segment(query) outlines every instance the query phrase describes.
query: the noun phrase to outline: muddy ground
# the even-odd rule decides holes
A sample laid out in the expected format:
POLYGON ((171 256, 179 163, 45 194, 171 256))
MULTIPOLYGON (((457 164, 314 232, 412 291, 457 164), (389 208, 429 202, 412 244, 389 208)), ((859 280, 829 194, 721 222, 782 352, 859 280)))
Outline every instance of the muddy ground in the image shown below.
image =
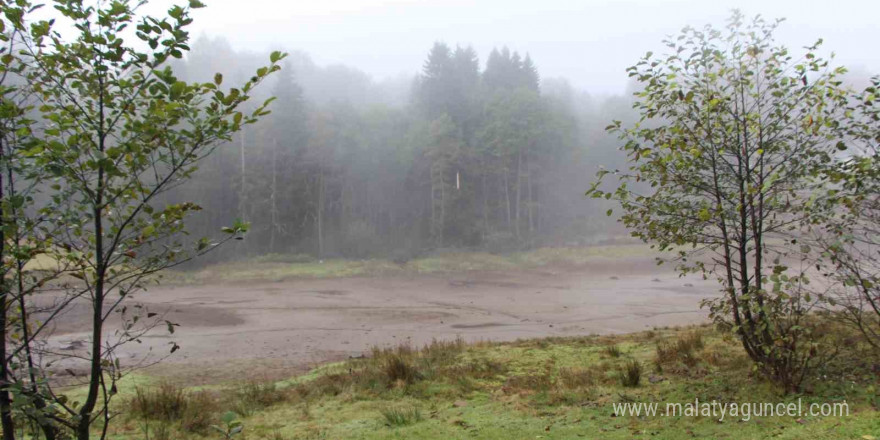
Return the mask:
MULTIPOLYGON (((463 338, 470 341, 634 332, 658 326, 681 325, 706 321, 706 311, 699 308, 701 299, 717 294, 714 282, 679 277, 667 266, 657 266, 651 257, 625 259, 600 259, 581 266, 554 266, 531 270, 386 277, 367 277, 175 287, 153 287, 135 299, 179 325, 172 336, 162 327, 118 352, 123 364, 150 363, 167 354, 173 340, 182 347, 174 355, 147 369, 148 373, 193 383, 207 383, 254 378, 273 379, 292 376, 320 363, 362 355, 372 347, 406 343, 418 345, 437 339, 463 338)), ((57 326, 48 346, 61 353, 79 353, 87 342, 87 310, 83 306, 66 314, 57 326)), ((76 371, 78 366, 59 363, 58 368, 76 371)))

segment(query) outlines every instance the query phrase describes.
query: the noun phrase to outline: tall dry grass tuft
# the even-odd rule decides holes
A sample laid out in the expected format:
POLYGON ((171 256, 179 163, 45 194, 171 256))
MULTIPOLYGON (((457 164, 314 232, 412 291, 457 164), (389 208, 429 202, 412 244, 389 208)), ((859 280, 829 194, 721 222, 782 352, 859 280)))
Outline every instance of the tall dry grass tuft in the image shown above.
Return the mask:
POLYGON ((634 359, 629 359, 618 372, 618 378, 621 385, 625 387, 635 387, 639 386, 642 374, 642 368, 641 363, 634 359))

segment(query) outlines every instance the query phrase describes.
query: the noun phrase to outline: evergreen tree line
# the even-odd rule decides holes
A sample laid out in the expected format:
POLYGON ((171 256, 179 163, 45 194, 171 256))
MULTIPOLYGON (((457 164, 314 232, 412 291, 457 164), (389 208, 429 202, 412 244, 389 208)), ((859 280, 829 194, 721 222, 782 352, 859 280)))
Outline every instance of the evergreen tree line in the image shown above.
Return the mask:
MULTIPOLYGON (((605 239, 614 228, 600 203, 582 197, 596 163, 618 163, 614 140, 605 135, 598 122, 612 116, 628 118, 629 100, 608 100, 599 105, 561 80, 542 81, 533 59, 506 48, 491 51, 483 68, 474 49, 437 43, 429 51, 419 76, 374 85, 364 74, 346 67, 317 67, 306 55, 294 53, 267 94, 276 98, 266 123, 247 129, 205 161, 191 185, 177 189, 170 199, 197 200, 205 209, 187 225, 194 236, 210 235, 233 217, 251 223, 246 239, 211 258, 220 259, 268 254, 305 254, 320 258, 331 257, 362 258, 380 256, 405 259, 437 249, 464 248, 502 252, 549 244, 577 244, 605 239)), ((203 72, 225 71, 239 81, 230 66, 249 73, 248 63, 261 57, 233 52, 221 42, 202 39, 175 69, 190 80, 204 81, 203 72)))

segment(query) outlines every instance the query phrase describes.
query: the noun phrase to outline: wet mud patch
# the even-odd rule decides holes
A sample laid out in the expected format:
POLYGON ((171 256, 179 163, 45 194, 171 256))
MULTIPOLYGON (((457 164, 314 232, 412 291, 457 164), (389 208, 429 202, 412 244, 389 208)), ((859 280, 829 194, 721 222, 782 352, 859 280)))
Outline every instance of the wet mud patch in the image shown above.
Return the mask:
POLYGON ((431 310, 402 308, 370 308, 366 309, 354 309, 347 312, 357 318, 360 318, 387 323, 396 323, 417 322, 443 320, 459 317, 456 314, 447 312, 431 310))
POLYGON ((460 329, 480 329, 498 327, 507 326, 507 324, 498 323, 492 322, 487 323, 465 324, 456 324, 451 326, 451 328, 460 329))
POLYGON ((321 296, 344 296, 349 295, 349 292, 344 290, 328 289, 323 290, 314 290, 302 291, 305 293, 310 293, 315 294, 321 296))
POLYGON ((529 287, 528 285, 514 282, 502 281, 467 280, 451 280, 447 283, 452 287, 462 288, 483 287, 514 288, 524 288, 529 287))
MULTIPOLYGON (((216 327, 241 325, 245 322, 229 305, 222 302, 217 302, 227 307, 207 307, 196 305, 144 304, 143 314, 145 315, 147 311, 159 314, 152 319, 166 320, 189 327, 216 327)), ((56 335, 85 332, 91 329, 91 306, 84 302, 78 302, 69 306, 66 311, 54 319, 51 334, 56 335)), ((111 316, 108 322, 111 328, 116 328, 121 322, 120 314, 116 313, 111 316)), ((35 319, 45 319, 45 314, 34 314, 35 319)), ((132 310, 135 303, 128 303, 128 310, 132 310)), ((141 320, 145 322, 150 320, 141 320)))

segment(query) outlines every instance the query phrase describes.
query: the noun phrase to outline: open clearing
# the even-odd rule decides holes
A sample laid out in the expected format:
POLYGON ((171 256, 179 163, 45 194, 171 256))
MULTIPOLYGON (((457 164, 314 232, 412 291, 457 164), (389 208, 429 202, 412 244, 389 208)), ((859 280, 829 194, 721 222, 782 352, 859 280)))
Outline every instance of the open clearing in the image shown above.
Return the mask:
MULTIPOLYGON (((858 345, 819 370, 804 394, 785 396, 755 372, 736 339, 709 326, 679 327, 708 321, 700 300, 718 294, 715 282, 677 276, 668 265, 656 266, 653 253, 638 245, 577 249, 544 249, 504 257, 485 254, 446 254, 397 265, 386 261, 336 261, 293 263, 258 261, 219 265, 170 277, 173 282, 137 295, 136 300, 180 325, 172 336, 160 328, 119 354, 123 364, 161 360, 174 340, 183 348, 165 360, 126 377, 114 406, 125 415, 108 431, 112 440, 167 438, 190 440, 217 437, 212 427, 230 410, 243 425, 246 439, 546 439, 601 438, 682 440, 692 438, 866 439, 878 432, 877 353, 858 345), (845 403, 848 413, 840 417, 796 416, 740 418, 620 415, 614 405, 636 402, 692 402, 706 402, 845 403), (636 387, 623 381, 636 364, 636 387)), ((49 343, 72 354, 86 347, 86 303, 65 314, 49 343)), ((83 365, 63 364, 54 366, 59 374, 78 373, 83 365)), ((827 344, 837 344, 848 335, 831 330, 827 344)), ((81 399, 83 388, 71 387, 68 396, 81 399)))
MULTIPOLYGON (((228 281, 223 279, 203 285, 158 286, 136 296, 135 300, 179 325, 172 336, 159 327, 137 344, 128 344, 119 357, 130 364, 146 358, 156 360, 168 352, 173 340, 182 348, 159 365, 151 367, 148 373, 193 383, 212 383, 250 378, 282 379, 322 363, 360 356, 374 346, 422 345, 435 339, 448 340, 460 337, 467 341, 505 341, 537 337, 624 333, 664 326, 700 323, 706 320, 706 312, 699 307, 700 300, 716 293, 714 282, 678 277, 668 265, 657 266, 652 255, 630 255, 625 258, 596 255, 573 263, 553 263, 527 269, 510 269, 424 274, 403 272, 390 275, 306 279, 298 278, 276 281, 228 281)), ((73 309, 58 326, 50 343, 59 349, 74 352, 84 347, 88 337, 81 325, 86 311, 73 309)), ((62 367, 77 370, 74 364, 62 367)))

